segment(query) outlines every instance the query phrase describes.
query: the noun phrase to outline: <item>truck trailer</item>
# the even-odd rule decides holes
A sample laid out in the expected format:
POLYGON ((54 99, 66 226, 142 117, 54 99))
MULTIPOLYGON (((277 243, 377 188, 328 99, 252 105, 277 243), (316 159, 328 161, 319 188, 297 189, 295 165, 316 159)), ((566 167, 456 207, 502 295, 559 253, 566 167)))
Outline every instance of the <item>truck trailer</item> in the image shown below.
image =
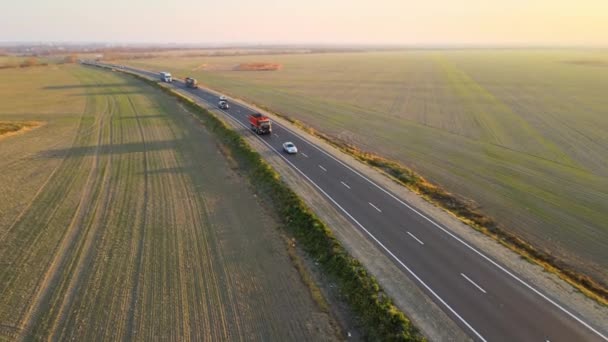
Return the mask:
POLYGON ((249 114, 249 120, 252 131, 253 131, 259 135, 264 134, 270 134, 272 131, 271 122, 269 118, 259 113, 249 114))
POLYGON ((196 79, 190 77, 186 77, 185 79, 185 83, 188 88, 198 88, 198 83, 196 79))

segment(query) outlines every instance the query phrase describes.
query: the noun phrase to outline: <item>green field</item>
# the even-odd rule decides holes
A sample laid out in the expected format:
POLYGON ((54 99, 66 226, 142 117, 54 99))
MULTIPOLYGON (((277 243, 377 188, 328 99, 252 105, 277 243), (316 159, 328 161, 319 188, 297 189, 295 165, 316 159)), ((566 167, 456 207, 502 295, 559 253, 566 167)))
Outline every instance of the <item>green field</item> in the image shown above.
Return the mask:
POLYGON ((166 69, 181 77, 193 76, 206 85, 242 98, 298 120, 338 139, 401 162, 448 190, 476 201, 484 212, 495 218, 503 227, 600 280, 608 284, 608 141, 608 50, 427 50, 421 51, 222 57, 167 57, 127 61, 123 63, 155 70, 166 69), (252 62, 280 63, 284 67, 279 71, 257 72, 232 71, 235 65, 252 62))
POLYGON ((171 97, 128 76, 76 66, 0 70, 0 122, 34 121, 45 123, 36 129, 0 139, 0 340, 210 340, 331 340, 338 337, 330 318, 315 302, 289 257, 283 239, 278 235, 277 222, 258 201, 245 180, 232 169, 213 136, 171 97))

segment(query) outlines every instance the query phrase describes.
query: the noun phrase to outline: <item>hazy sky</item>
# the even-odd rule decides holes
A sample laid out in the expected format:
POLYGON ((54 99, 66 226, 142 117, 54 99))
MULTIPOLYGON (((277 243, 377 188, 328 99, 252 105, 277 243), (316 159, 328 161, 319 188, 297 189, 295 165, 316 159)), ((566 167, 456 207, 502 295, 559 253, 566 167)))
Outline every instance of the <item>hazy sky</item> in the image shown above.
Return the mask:
POLYGON ((608 46, 608 0, 309 0, 303 1, 285 0, 79 0, 2 0, 0 7, 0 41, 86 41, 186 43, 351 43, 406 44, 506 44, 597 45, 608 46))

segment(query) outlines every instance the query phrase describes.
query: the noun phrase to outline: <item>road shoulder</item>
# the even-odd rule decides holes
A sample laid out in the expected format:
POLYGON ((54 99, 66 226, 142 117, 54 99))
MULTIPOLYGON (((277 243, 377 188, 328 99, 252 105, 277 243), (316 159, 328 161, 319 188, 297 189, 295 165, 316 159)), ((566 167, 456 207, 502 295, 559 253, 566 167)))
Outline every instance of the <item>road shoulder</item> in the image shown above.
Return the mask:
MULTIPOLYGON (((401 199, 487 256, 501 264, 523 280, 560 304, 575 312, 581 319, 603 331, 608 331, 608 308, 601 305, 586 296, 556 275, 546 271, 541 266, 532 263, 489 237, 468 226, 450 213, 426 201, 419 195, 402 186, 380 171, 362 163, 319 138, 301 130, 289 121, 239 99, 230 100, 254 109, 268 116, 275 122, 287 128, 323 149, 334 157, 401 199)), ((430 298, 419 289, 417 284, 413 282, 351 223, 346 220, 329 202, 275 155, 264 154, 269 162, 283 176, 285 180, 332 230, 353 256, 361 261, 391 296, 399 308, 404 311, 430 340, 462 340, 455 330, 464 334, 430 298)), ((268 149, 250 134, 242 134, 258 152, 265 153, 268 149)), ((199 103, 223 117, 226 115, 208 104, 201 101, 199 103)), ((246 130, 241 127, 229 122, 237 130, 246 130)), ((209 92, 220 94, 212 89, 203 88, 209 92)))

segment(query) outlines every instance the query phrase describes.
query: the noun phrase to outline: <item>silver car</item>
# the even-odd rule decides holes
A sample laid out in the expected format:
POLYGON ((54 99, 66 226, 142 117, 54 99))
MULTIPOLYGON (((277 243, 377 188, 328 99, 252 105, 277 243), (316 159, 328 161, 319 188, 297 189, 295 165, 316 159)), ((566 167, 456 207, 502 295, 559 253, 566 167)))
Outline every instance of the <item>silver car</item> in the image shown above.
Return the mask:
POLYGON ((283 150, 289 154, 296 154, 298 151, 296 146, 291 142, 286 142, 281 146, 283 146, 283 150))
POLYGON ((223 101, 219 101, 218 106, 219 108, 224 110, 228 110, 230 107, 228 103, 229 102, 223 101))

